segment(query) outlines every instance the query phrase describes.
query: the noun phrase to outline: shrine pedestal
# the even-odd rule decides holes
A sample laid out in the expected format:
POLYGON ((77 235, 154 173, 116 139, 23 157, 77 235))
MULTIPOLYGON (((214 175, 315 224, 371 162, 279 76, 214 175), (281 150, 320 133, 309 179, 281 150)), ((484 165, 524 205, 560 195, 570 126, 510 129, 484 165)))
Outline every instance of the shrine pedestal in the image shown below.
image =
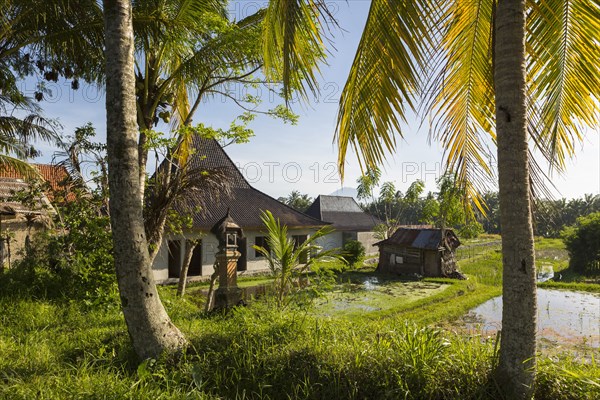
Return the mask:
POLYGON ((242 291, 237 285, 237 262, 241 255, 238 251, 227 250, 224 254, 222 252, 216 255, 219 272, 219 286, 215 292, 215 299, 214 308, 217 309, 231 308, 239 304, 242 299, 242 291))

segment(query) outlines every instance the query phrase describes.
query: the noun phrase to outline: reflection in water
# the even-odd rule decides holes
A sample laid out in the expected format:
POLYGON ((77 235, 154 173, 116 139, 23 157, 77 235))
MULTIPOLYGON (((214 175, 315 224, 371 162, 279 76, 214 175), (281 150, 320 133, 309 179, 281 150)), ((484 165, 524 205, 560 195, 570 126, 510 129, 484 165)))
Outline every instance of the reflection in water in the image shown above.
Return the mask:
MULTIPOLYGON (((538 337, 544 338, 561 343, 583 343, 591 347, 600 348, 600 295, 592 293, 557 290, 538 289, 537 293, 538 299, 538 337)), ((468 319, 478 321, 474 323, 467 323, 468 330, 483 329, 483 335, 492 334, 501 329, 502 307, 502 296, 489 300, 469 312, 468 319)))
POLYGON ((555 277, 552 265, 541 265, 538 270, 537 277, 537 282, 545 282, 555 277))
POLYGON ((364 289, 367 290, 374 290, 378 289, 379 285, 379 282, 377 277, 370 277, 364 281, 364 289))

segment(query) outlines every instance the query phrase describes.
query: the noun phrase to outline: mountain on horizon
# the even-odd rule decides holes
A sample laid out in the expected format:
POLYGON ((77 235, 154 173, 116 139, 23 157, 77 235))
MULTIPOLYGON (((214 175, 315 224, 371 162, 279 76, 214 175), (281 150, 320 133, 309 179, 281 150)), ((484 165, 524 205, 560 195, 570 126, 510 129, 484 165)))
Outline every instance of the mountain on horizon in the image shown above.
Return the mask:
POLYGON ((352 197, 356 200, 358 201, 357 195, 358 193, 357 189, 352 187, 343 187, 339 189, 329 194, 329 195, 334 196, 341 196, 352 197))

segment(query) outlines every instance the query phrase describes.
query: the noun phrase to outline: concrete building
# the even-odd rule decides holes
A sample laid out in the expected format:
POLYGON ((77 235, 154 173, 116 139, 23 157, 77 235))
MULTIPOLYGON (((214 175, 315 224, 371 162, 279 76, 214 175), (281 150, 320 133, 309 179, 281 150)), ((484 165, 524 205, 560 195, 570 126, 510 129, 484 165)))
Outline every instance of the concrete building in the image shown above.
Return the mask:
POLYGON ((201 243, 195 248, 188 273, 189 278, 211 275, 214 271, 215 255, 218 250, 218 241, 215 235, 210 232, 215 223, 224 217, 229 209, 230 215, 244 231, 244 238, 238 241, 239 250, 242 254, 238 262, 238 273, 262 271, 268 270, 267 261, 252 246, 266 246, 266 233, 260 217, 262 211, 268 210, 288 228, 289 235, 299 241, 303 241, 317 230, 327 224, 320 220, 299 212, 252 187, 243 176, 216 140, 197 137, 193 139, 193 151, 188 162, 192 168, 220 169, 228 172, 232 178, 230 194, 224 194, 218 198, 207 198, 207 194, 199 194, 195 197, 188 198, 176 205, 175 209, 178 213, 190 215, 193 221, 192 227, 179 234, 166 233, 157 256, 153 264, 155 279, 159 282, 168 282, 178 278, 183 262, 186 239, 201 239, 201 243), (201 209, 197 208, 200 203, 204 205, 201 209))
POLYGON ((377 249, 374 245, 377 240, 374 236, 373 228, 382 221, 362 210, 353 197, 337 196, 319 195, 305 213, 312 217, 329 223, 336 231, 321 240, 320 245, 327 249, 342 247, 349 240, 356 240, 360 242, 365 246, 365 250, 367 254, 376 253, 377 249))

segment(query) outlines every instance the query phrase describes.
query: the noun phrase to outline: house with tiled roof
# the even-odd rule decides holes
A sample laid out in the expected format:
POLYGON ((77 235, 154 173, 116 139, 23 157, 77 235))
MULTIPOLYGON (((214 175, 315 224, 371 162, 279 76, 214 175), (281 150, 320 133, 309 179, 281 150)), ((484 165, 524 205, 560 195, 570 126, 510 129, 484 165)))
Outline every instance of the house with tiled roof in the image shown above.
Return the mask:
POLYGON ((53 207, 54 194, 62 191, 68 194, 69 175, 66 169, 62 166, 43 164, 31 164, 37 171, 39 176, 26 179, 22 173, 10 167, 0 167, 0 266, 8 264, 20 255, 30 235, 45 228, 48 222, 56 212, 53 207), (36 180, 42 184, 44 190, 38 191, 32 189, 32 183, 36 180))
POLYGON ((200 192, 178 203, 174 208, 178 214, 191 216, 192 226, 180 234, 166 234, 153 264, 155 279, 163 282, 179 277, 184 256, 186 239, 201 239, 200 244, 196 246, 188 272, 188 276, 206 276, 212 274, 219 242, 210 229, 229 212, 231 217, 244 230, 244 238, 237 241, 241 255, 238 264, 238 272, 242 273, 268 270, 267 262, 252 246, 266 246, 266 233, 260 217, 262 212, 268 210, 288 228, 289 235, 296 240, 303 241, 317 230, 328 224, 318 219, 299 212, 251 186, 216 140, 203 138, 196 136, 193 140, 193 151, 188 162, 191 168, 200 168, 206 170, 227 170, 231 183, 229 193, 224 193, 217 198, 212 198, 206 193, 200 192))
POLYGON ((362 243, 365 247, 367 254, 376 252, 378 250, 373 246, 376 241, 373 230, 375 226, 381 223, 379 219, 362 210, 354 198, 345 196, 319 195, 305 213, 314 218, 330 223, 335 230, 335 232, 322 239, 321 245, 326 249, 341 247, 349 240, 356 240, 362 243))
MULTIPOLYGON (((74 195, 70 190, 73 183, 71 176, 67 170, 63 165, 41 164, 34 163, 30 165, 36 169, 39 175, 39 179, 49 187, 45 194, 53 202, 56 193, 62 193, 66 196, 67 200, 74 200, 74 195)), ((2 167, 0 170, 0 179, 4 179, 5 181, 14 180, 24 182, 27 180, 21 172, 9 167, 2 167)), ((36 179, 34 177, 29 179, 36 179)))

